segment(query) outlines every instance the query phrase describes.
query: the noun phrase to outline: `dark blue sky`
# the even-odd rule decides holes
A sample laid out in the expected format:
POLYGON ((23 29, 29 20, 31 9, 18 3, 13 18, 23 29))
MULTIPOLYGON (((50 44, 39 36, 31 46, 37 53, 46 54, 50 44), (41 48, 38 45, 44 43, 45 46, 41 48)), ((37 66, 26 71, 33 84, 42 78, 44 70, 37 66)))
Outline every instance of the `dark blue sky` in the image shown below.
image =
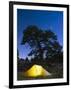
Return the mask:
POLYGON ((47 11, 33 10, 18 9, 17 10, 17 47, 19 51, 19 57, 22 58, 26 58, 26 57, 30 51, 30 47, 27 45, 21 45, 22 38, 23 36, 23 32, 26 27, 30 25, 35 25, 39 28, 44 29, 42 30, 51 29, 57 36, 58 40, 61 45, 63 45, 63 12, 61 11, 47 11))

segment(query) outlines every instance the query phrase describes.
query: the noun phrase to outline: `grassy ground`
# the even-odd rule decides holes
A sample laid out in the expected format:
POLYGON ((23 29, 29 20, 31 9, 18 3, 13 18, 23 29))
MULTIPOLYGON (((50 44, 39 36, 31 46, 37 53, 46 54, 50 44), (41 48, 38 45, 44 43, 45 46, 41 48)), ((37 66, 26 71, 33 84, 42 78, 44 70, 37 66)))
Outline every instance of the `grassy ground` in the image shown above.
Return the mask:
POLYGON ((20 80, 27 80, 40 79, 50 79, 59 78, 63 78, 63 70, 62 65, 55 65, 57 66, 47 67, 46 66, 46 70, 50 72, 52 74, 49 76, 44 76, 46 77, 41 76, 35 77, 28 77, 24 76, 24 72, 18 72, 17 75, 18 75, 17 79, 20 80))

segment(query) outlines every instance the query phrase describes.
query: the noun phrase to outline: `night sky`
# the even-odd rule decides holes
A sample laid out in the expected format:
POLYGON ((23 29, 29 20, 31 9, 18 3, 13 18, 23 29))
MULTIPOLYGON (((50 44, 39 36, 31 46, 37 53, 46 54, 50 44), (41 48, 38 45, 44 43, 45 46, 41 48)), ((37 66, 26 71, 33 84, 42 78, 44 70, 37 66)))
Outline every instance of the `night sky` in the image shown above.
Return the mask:
POLYGON ((35 10, 31 10, 21 9, 17 9, 17 47, 19 52, 19 56, 20 58, 24 58, 25 59, 30 51, 31 51, 29 46, 27 45, 21 45, 22 38, 23 36, 23 32, 26 27, 30 25, 35 25, 39 28, 44 29, 42 30, 50 29, 56 34, 59 42, 63 47, 63 11, 49 11, 35 10))

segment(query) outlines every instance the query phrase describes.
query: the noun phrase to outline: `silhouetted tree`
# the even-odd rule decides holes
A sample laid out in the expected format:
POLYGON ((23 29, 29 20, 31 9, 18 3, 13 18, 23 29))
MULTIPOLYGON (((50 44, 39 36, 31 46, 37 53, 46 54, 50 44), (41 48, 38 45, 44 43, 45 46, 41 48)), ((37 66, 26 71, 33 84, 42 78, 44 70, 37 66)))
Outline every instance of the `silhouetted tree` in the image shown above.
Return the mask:
POLYGON ((25 29, 27 30, 24 30, 24 31, 23 35, 24 33, 23 37, 22 44, 28 43, 32 49, 33 50, 30 54, 30 55, 35 54, 37 55, 37 51, 41 51, 39 52, 38 53, 41 58, 43 54, 42 55, 43 51, 42 53, 42 48, 40 42, 41 44, 41 38, 42 40, 41 34, 42 32, 35 26, 29 26, 25 29), (36 51, 36 52, 35 53, 35 51, 36 51))
POLYGON ((39 62, 43 62, 41 61, 44 60, 43 56, 45 53, 46 58, 49 58, 53 56, 53 54, 54 56, 56 52, 57 53, 61 52, 62 47, 60 45, 57 40, 57 36, 54 34, 56 33, 54 33, 50 30, 42 30, 35 26, 31 26, 33 25, 29 26, 24 30, 23 34, 22 43, 21 44, 23 45, 27 43, 28 43, 28 44, 31 48, 32 49, 30 53, 27 55, 32 56, 33 54, 36 59, 37 56, 37 60, 35 59, 35 61, 40 60, 39 61, 39 62))
POLYGON ((27 57, 26 56, 25 63, 28 64, 30 63, 27 57))

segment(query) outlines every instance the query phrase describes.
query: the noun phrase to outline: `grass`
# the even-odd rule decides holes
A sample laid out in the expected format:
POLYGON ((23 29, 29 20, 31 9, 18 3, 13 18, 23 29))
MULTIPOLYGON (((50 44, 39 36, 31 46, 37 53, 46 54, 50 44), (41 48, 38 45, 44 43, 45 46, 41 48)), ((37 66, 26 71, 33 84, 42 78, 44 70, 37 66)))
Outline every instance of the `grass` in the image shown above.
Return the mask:
POLYGON ((46 77, 41 76, 33 77, 26 77, 24 74, 24 72, 18 72, 17 75, 18 75, 17 78, 19 80, 28 80, 41 79, 52 79, 59 78, 63 78, 63 68, 59 67, 61 66, 56 65, 55 67, 49 67, 48 70, 46 66, 46 68, 47 72, 49 70, 51 74, 50 76, 44 76, 46 77))

